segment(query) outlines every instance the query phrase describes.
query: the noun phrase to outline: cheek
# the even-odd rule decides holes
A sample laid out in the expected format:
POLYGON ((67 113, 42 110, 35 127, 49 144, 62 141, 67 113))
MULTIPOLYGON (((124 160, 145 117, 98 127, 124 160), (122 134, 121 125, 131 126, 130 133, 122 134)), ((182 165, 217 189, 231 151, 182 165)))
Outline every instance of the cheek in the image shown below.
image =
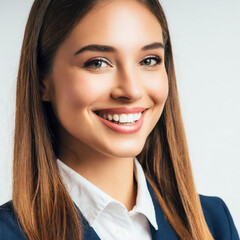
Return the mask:
POLYGON ((163 72, 156 72, 152 73, 151 77, 148 82, 147 80, 146 87, 148 94, 157 105, 162 106, 165 102, 167 98, 168 94, 168 77, 166 71, 161 71, 163 72))
POLYGON ((108 87, 104 84, 104 80, 91 76, 90 78, 89 74, 84 73, 80 73, 77 71, 72 71, 67 74, 62 74, 61 77, 55 77, 54 87, 55 95, 55 100, 58 106, 62 108, 68 108, 66 109, 71 110, 87 107, 94 103, 104 94, 106 94, 108 87))

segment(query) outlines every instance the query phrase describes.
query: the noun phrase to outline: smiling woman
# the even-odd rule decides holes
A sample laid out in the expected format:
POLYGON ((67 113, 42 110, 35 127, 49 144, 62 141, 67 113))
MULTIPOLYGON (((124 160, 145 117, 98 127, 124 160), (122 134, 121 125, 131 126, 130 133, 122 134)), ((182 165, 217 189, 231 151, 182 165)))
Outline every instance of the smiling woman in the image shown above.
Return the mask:
POLYGON ((103 191, 115 179, 115 194, 111 193, 114 198, 121 188, 128 189, 121 184, 125 181, 131 184, 133 171, 133 157, 140 153, 148 136, 160 117, 168 94, 168 80, 164 61, 160 61, 164 56, 164 46, 161 26, 154 16, 147 8, 136 2, 128 1, 124 2, 114 2, 98 6, 78 22, 66 39, 56 51, 51 71, 42 81, 44 86, 42 100, 51 102, 56 116, 60 123, 59 130, 59 137, 61 141, 59 148, 59 158, 70 166, 77 165, 81 174, 89 168, 89 161, 101 163, 106 162, 101 168, 96 164, 91 168, 92 176, 88 175, 88 180, 99 186, 103 191), (113 164, 118 164, 119 160, 132 174, 123 176, 113 164), (140 114, 144 111, 140 119, 135 115, 136 123, 126 125, 128 118, 133 122, 133 114, 140 114), (104 170, 105 178, 101 181, 95 176, 102 175, 104 170), (111 175, 107 174, 111 168, 111 175), (108 117, 102 118, 105 113, 108 117), (97 111, 99 117, 95 116, 97 111))
POLYGON ((31 10, 25 32, 18 75, 13 177, 13 199, 0 207, 0 239, 123 239, 167 239, 198 240, 215 239, 222 240, 239 238, 230 214, 222 199, 198 195, 195 188, 179 105, 170 38, 166 20, 162 8, 157 0, 94 0, 89 1, 69 0, 35 0, 31 10))

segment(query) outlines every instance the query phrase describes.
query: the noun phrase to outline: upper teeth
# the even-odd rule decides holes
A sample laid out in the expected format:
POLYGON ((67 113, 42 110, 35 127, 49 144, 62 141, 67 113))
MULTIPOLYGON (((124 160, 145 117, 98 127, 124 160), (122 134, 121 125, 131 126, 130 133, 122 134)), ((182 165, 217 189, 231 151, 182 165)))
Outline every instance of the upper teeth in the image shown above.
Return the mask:
POLYGON ((133 122, 139 120, 141 117, 142 113, 140 112, 141 113, 127 114, 104 114, 106 113, 102 114, 100 113, 99 115, 105 119, 108 119, 110 121, 114 120, 115 121, 122 122, 120 123, 133 122))

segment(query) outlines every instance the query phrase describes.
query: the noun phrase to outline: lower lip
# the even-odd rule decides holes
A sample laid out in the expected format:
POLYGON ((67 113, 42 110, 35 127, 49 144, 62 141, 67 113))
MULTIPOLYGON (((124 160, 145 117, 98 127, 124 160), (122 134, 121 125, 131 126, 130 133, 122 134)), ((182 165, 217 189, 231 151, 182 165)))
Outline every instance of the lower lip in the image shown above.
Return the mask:
POLYGON ((116 132, 124 134, 129 134, 138 132, 141 128, 143 124, 144 117, 146 112, 146 109, 142 114, 140 119, 133 124, 131 125, 122 125, 114 123, 102 118, 96 114, 100 121, 104 123, 107 127, 116 132))

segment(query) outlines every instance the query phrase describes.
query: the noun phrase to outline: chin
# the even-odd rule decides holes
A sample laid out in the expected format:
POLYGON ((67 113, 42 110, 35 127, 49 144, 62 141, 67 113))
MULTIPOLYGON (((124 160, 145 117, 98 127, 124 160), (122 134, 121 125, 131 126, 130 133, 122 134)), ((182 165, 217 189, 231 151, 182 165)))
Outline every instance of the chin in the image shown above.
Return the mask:
MULTIPOLYGON (((144 144, 140 144, 136 146, 134 146, 128 145, 127 147, 123 145, 124 146, 119 146, 119 144, 116 148, 112 147, 111 148, 107 155, 112 157, 123 158, 134 157, 141 153, 142 149, 143 151, 144 144)), ((106 155, 106 152, 105 153, 106 155)))

